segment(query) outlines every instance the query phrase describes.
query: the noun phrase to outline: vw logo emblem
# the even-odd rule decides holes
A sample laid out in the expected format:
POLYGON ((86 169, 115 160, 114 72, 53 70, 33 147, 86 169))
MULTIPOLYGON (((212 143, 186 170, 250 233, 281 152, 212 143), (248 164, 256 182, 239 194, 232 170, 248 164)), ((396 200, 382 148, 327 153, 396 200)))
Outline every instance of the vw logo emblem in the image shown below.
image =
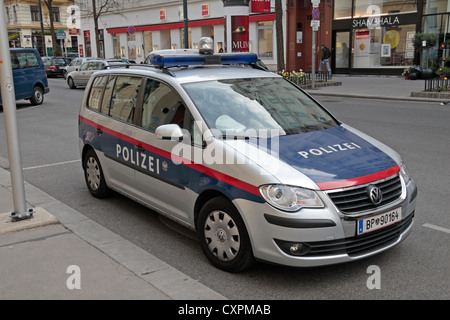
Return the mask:
POLYGON ((367 187, 367 192, 370 199, 374 205, 376 205, 380 204, 383 198, 383 195, 381 189, 378 188, 378 187, 371 185, 367 187))

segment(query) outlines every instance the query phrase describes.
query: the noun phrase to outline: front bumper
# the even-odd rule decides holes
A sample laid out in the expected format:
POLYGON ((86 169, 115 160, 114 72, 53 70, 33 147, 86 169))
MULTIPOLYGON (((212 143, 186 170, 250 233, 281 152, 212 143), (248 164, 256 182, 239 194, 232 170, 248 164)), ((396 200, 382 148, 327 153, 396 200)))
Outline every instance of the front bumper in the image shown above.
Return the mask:
POLYGON ((277 210, 265 203, 260 204, 240 199, 234 201, 246 224, 251 241, 254 255, 256 259, 282 265, 298 267, 308 267, 335 264, 357 260, 376 254, 395 246, 404 240, 412 230, 416 201, 417 189, 414 181, 410 180, 404 187, 406 191, 401 198, 391 206, 385 206, 379 210, 372 212, 367 215, 375 215, 399 206, 402 208, 402 220, 392 225, 360 236, 356 236, 356 218, 346 216, 339 212, 328 197, 322 195, 325 205, 324 209, 303 209, 295 214, 288 214, 277 210), (300 249, 294 254, 291 250, 293 245, 300 249))

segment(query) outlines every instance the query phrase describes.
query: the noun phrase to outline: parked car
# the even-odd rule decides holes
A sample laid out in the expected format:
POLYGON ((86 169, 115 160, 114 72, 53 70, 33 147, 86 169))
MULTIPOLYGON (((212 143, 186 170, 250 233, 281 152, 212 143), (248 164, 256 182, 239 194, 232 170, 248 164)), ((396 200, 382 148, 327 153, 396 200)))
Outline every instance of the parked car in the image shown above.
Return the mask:
MULTIPOLYGON (((44 94, 48 93, 50 89, 49 90, 44 64, 37 50, 30 48, 10 48, 12 70, 14 81, 15 99, 18 100, 24 99, 29 100, 32 105, 39 105, 43 103, 44 99, 44 94)), ((0 104, 2 104, 1 91, 0 93, 0 104)))
POLYGON ((73 59, 64 69, 63 73, 64 79, 67 79, 67 75, 71 72, 76 70, 78 68, 85 62, 89 60, 91 60, 91 58, 77 57, 75 58, 73 58, 73 59))
POLYGON ((67 79, 68 86, 72 89, 80 86, 82 87, 86 86, 92 74, 98 71, 113 67, 123 67, 130 64, 128 61, 119 59, 104 60, 98 59, 94 59, 83 62, 81 66, 68 74, 67 79))
POLYGON ((64 57, 42 57, 44 64, 47 76, 50 77, 63 76, 64 69, 68 64, 68 60, 64 57))
POLYGON ((144 65, 127 69, 110 69, 95 73, 89 82, 78 118, 80 152, 87 188, 94 197, 106 197, 113 189, 196 231, 200 246, 213 265, 230 272, 238 272, 250 267, 255 260, 296 267, 309 267, 354 261, 380 253, 401 243, 411 233, 415 215, 417 188, 399 154, 387 146, 337 119, 316 100, 298 86, 276 74, 262 69, 254 53, 216 54, 207 54, 151 55, 151 67, 144 65))

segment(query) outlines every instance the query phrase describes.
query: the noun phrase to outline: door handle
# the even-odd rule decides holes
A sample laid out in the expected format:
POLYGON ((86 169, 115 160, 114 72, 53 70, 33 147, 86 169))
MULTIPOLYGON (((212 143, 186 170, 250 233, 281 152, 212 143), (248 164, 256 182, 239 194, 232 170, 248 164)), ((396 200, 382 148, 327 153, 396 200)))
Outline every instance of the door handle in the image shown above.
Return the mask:
POLYGON ((134 146, 135 150, 136 150, 142 153, 143 151, 144 153, 144 148, 140 145, 136 145, 134 146))
POLYGON ((99 128, 97 128, 96 131, 98 135, 100 135, 104 132, 99 128))

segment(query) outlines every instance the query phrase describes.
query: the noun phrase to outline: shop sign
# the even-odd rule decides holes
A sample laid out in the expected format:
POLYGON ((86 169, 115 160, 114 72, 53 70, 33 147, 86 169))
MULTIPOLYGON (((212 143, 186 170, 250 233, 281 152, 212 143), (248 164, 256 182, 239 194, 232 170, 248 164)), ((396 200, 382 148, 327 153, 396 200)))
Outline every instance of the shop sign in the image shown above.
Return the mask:
POLYGON ((161 21, 165 21, 166 19, 166 10, 164 9, 162 10, 160 10, 160 19, 161 21))
POLYGON ((79 33, 79 29, 71 28, 69 30, 69 35, 78 35, 79 33))
POLYGON ((209 16, 209 4, 203 4, 201 5, 202 15, 204 17, 209 16))
POLYGON ((84 38, 90 38, 90 32, 91 31, 88 30, 84 31, 84 38))
POLYGON ((256 13, 270 13, 270 0, 251 0, 251 12, 256 13))
POLYGON ((8 39, 9 41, 16 40, 20 38, 20 33, 18 32, 8 32, 8 39))
POLYGON ((353 19, 352 24, 354 29, 355 28, 368 28, 370 29, 378 27, 390 26, 399 25, 400 21, 398 16, 384 16, 380 17, 372 17, 356 19, 353 19))
POLYGON ((232 42, 232 52, 249 52, 249 15, 244 15, 242 16, 231 16, 232 42))

